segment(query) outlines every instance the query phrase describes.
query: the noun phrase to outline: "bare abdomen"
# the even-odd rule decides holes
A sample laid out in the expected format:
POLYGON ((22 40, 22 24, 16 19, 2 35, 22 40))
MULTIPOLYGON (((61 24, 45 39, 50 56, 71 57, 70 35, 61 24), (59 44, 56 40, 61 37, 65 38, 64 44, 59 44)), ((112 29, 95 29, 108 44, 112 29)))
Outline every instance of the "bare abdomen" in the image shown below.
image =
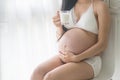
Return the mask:
POLYGON ((64 51, 65 47, 66 46, 68 50, 74 53, 75 54, 80 54, 81 53, 92 46, 97 42, 97 36, 93 35, 95 36, 88 34, 89 33, 79 28, 74 28, 72 29, 67 31, 61 38, 58 43, 58 50, 62 52, 64 51))

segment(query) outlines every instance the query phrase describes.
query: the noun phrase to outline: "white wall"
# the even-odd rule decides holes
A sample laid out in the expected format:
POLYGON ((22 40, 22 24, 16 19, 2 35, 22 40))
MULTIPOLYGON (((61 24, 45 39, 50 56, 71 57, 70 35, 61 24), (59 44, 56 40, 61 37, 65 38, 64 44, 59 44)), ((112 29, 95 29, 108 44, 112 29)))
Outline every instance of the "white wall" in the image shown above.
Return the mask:
POLYGON ((116 32, 115 35, 116 33, 115 40, 115 72, 113 76, 113 80, 120 80, 120 34, 119 36, 120 32, 120 15, 114 15, 115 19, 114 17, 116 23, 115 24, 115 28, 116 32))
POLYGON ((120 80, 120 35, 119 37, 120 33, 120 0, 105 0, 106 2, 109 6, 112 18, 112 25, 115 29, 115 53, 112 54, 115 54, 115 72, 114 70, 113 80, 120 80))
POLYGON ((0 80, 1 80, 1 28, 6 21, 5 20, 5 8, 4 10, 5 6, 4 8, 5 4, 4 6, 5 1, 4 0, 0 0, 0 80))

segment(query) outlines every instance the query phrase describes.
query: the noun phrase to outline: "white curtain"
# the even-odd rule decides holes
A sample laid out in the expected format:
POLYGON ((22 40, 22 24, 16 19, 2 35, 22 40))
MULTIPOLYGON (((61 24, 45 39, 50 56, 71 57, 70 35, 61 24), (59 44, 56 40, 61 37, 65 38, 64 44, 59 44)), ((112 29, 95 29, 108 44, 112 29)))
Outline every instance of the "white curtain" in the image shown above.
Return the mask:
POLYGON ((2 5, 2 11, 3 15, 1 20, 0 18, 0 49, 1 73, 1 78, 0 80, 30 80, 30 77, 33 71, 37 65, 51 57, 55 55, 57 51, 55 29, 54 23, 53 25, 52 21, 52 17, 55 15, 56 11, 60 9, 61 1, 61 0, 57 1, 59 0, 4 0, 0 2, 0 3, 5 5, 2 5))

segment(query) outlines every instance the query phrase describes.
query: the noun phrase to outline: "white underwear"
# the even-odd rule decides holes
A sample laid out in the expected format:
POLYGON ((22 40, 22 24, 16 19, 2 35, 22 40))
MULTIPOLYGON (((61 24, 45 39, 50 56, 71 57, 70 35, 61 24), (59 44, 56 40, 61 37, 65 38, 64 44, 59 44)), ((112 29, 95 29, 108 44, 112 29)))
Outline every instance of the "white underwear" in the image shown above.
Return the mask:
POLYGON ((95 77, 100 73, 102 65, 102 61, 100 56, 96 56, 92 57, 88 59, 87 59, 83 61, 85 62, 92 66, 94 73, 94 77, 95 77))

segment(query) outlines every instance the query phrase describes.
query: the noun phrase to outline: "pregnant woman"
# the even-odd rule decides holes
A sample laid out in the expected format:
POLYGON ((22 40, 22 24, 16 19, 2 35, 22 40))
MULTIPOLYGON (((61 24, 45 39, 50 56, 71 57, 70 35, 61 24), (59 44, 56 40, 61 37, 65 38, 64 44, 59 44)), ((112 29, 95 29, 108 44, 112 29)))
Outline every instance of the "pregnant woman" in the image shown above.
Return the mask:
POLYGON ((69 23, 70 24, 62 26, 60 19, 60 14, 61 13, 57 12, 56 16, 53 17, 53 23, 55 24, 57 32, 58 44, 58 54, 49 60, 39 65, 35 70, 31 78, 31 80, 88 80, 93 78, 99 75, 101 69, 102 63, 102 61, 100 55, 106 48, 107 47, 108 39, 110 24, 110 16, 107 5, 102 1, 100 0, 63 0, 62 3, 62 10, 67 9, 65 10, 70 10, 70 17, 69 23))

